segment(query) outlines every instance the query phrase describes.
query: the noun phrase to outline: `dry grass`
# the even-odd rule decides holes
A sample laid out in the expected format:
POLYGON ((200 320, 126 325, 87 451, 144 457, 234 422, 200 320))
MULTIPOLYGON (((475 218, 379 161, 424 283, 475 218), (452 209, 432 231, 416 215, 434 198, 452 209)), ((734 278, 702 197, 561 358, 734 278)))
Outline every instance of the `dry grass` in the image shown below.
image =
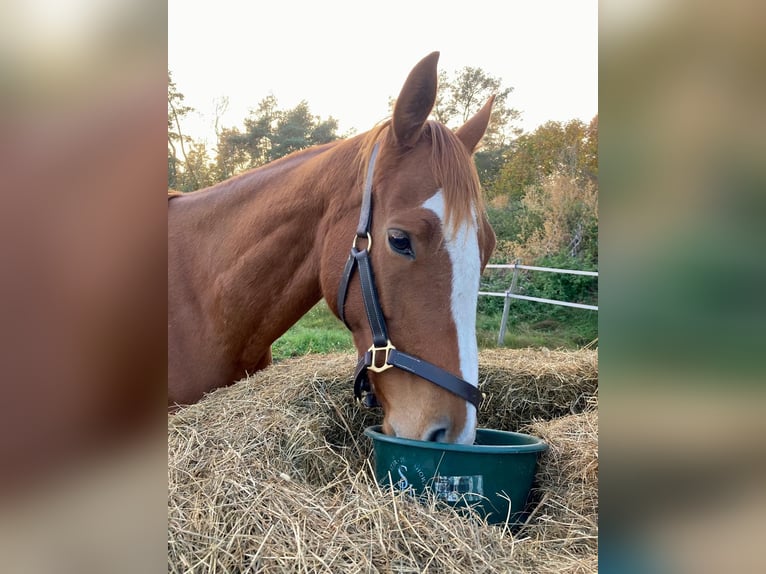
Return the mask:
POLYGON ((371 446, 361 429, 380 422, 380 413, 358 408, 352 398, 351 372, 356 358, 346 354, 307 357, 278 364, 241 383, 212 393, 203 401, 169 417, 168 456, 169 506, 168 523, 168 569, 172 572, 595 572, 597 568, 596 538, 597 488, 597 359, 594 351, 560 352, 502 350, 481 352, 481 382, 487 395, 480 426, 525 431, 543 437, 551 447, 540 463, 537 506, 528 525, 515 533, 465 517, 449 509, 414 503, 405 496, 379 488, 371 474, 369 455, 371 446))
POLYGON ((508 350, 504 349, 487 349, 480 352, 480 387, 485 395, 479 418, 479 425, 488 428, 516 430, 536 419, 548 420, 586 410, 589 401, 594 401, 598 391, 598 357, 596 351, 553 351, 545 349, 508 350))

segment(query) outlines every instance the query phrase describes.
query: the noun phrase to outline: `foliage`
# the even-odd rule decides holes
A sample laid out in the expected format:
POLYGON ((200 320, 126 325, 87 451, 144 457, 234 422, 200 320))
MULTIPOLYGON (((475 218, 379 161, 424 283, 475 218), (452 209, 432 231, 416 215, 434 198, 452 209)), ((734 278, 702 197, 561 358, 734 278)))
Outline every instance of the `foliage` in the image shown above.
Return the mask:
POLYGON ((193 142, 186 154, 184 165, 184 171, 180 173, 176 189, 180 191, 191 191, 213 185, 217 181, 216 176, 215 165, 210 159, 205 144, 201 142, 193 142))
POLYGON ((576 179, 559 174, 552 174, 538 187, 531 187, 520 202, 519 232, 516 238, 504 240, 498 251, 508 256, 519 257, 526 261, 534 261, 562 253, 567 253, 576 259, 594 261, 597 256, 598 197, 595 186, 591 183, 579 185, 576 179))
POLYGON ((506 147, 499 147, 497 148, 480 148, 474 155, 474 160, 482 187, 485 191, 493 188, 493 183, 497 178, 506 159, 506 147))
MULTIPOLYGON (((439 71, 436 101, 430 116, 453 129, 460 126, 482 108, 491 96, 495 95, 490 123, 482 142, 482 148, 485 154, 479 167, 480 177, 483 183, 482 173, 488 174, 496 172, 502 159, 502 153, 511 137, 520 135, 521 129, 512 124, 522 116, 519 111, 508 106, 508 98, 512 91, 512 87, 503 88, 502 79, 494 77, 480 68, 467 67, 455 72, 452 77, 445 70, 439 71)), ((395 105, 395 98, 390 97, 388 101, 390 115, 395 105)))
POLYGON ((512 87, 502 88, 502 78, 496 78, 480 68, 465 67, 450 78, 445 71, 440 73, 436 102, 432 113, 435 119, 451 127, 457 127, 461 125, 477 112, 493 94, 495 96, 490 123, 483 140, 485 149, 497 150, 502 148, 510 137, 521 132, 511 124, 520 118, 520 112, 507 106, 508 95, 513 91, 512 87))
MULTIPOLYGON (((179 190, 182 176, 182 163, 179 157, 179 148, 181 157, 185 163, 187 156, 185 147, 187 143, 191 143, 191 138, 182 133, 181 120, 195 109, 184 104, 185 97, 178 89, 172 78, 172 74, 168 70, 168 188, 179 190)), ((195 175, 193 170, 188 170, 190 175, 195 175)))
POLYGON ((594 184, 578 186, 574 180, 558 175, 553 175, 540 188, 531 188, 521 200, 500 202, 494 200, 488 207, 488 216, 497 236, 498 240, 494 256, 498 262, 508 262, 518 258, 527 264, 538 264, 545 258, 561 255, 566 255, 576 262, 575 268, 597 268, 598 254, 598 197, 594 184))
MULTIPOLYGON (((597 291, 598 283, 595 277, 580 275, 537 272, 531 274, 526 288, 537 293, 543 293, 543 297, 566 301, 590 304, 597 304, 597 291)), ((572 269, 589 270, 584 268, 581 261, 563 252, 552 256, 545 257, 537 261, 540 266, 563 269, 572 269)))
POLYGON ((228 105, 228 98, 221 98, 216 103, 215 129, 217 140, 216 149, 211 151, 201 142, 195 142, 182 131, 182 120, 195 109, 184 104, 184 95, 180 92, 168 70, 168 187, 182 191, 191 191, 209 186, 229 178, 245 170, 263 165, 298 150, 337 139, 338 121, 331 117, 325 120, 311 114, 308 104, 304 100, 292 109, 281 110, 274 95, 264 98, 245 120, 243 128, 220 126, 220 118, 228 105))
POLYGON ((587 126, 578 119, 565 123, 551 121, 542 125, 530 134, 523 134, 512 142, 497 176, 487 190, 490 196, 505 195, 515 200, 523 197, 527 189, 541 184, 544 179, 556 173, 576 178, 579 184, 590 182, 595 183, 598 173, 598 116, 587 126))
POLYGON ((509 106, 508 99, 514 88, 503 86, 502 79, 493 76, 480 68, 465 67, 450 76, 445 70, 439 73, 437 96, 432 114, 435 119, 454 129, 460 126, 482 108, 491 96, 495 95, 490 122, 480 148, 474 156, 481 184, 485 189, 491 189, 505 161, 509 141, 520 134, 522 130, 513 124, 522 116, 519 111, 509 106))
MULTIPOLYGON (((521 136, 512 147, 496 181, 495 193, 488 203, 488 216, 499 239, 494 258, 501 263, 520 259, 523 263, 541 266, 576 269, 595 269, 598 265, 598 192, 597 185, 598 163, 597 149, 598 137, 598 116, 588 126, 576 120, 566 123, 548 122, 532 133, 521 136)), ((579 302, 592 295, 587 288, 567 283, 581 281, 566 275, 539 274, 529 286, 537 296, 579 302)))
POLYGON ((305 100, 292 109, 280 110, 276 99, 273 95, 264 98, 244 121, 244 130, 229 128, 221 131, 218 141, 218 157, 217 164, 222 180, 243 170, 261 166, 295 151, 315 145, 329 142, 338 138, 337 130, 338 124, 337 120, 331 117, 325 120, 311 114, 308 104, 305 100))

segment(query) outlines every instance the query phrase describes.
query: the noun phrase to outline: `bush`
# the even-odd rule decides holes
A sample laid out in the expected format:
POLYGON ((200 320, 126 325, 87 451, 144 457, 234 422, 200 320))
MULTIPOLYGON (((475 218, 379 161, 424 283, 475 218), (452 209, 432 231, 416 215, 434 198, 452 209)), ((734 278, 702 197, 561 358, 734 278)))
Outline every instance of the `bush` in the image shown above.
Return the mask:
MULTIPOLYGON (((598 287, 598 277, 566 274, 538 272, 530 272, 525 278, 523 287, 530 290, 530 294, 540 297, 565 301, 597 305, 598 287)), ((534 263, 538 266, 562 269, 581 270, 592 270, 594 266, 582 264, 585 263, 563 252, 555 255, 543 257, 534 263)))

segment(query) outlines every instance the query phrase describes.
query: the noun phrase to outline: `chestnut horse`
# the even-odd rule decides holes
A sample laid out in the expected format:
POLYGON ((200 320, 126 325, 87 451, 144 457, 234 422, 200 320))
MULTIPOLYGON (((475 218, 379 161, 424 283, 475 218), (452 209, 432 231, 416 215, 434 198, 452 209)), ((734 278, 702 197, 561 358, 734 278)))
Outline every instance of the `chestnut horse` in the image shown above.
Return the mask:
POLYGON ((478 352, 475 334, 475 314, 481 272, 495 246, 495 236, 487 220, 472 156, 488 125, 493 99, 455 132, 428 118, 436 99, 438 51, 421 60, 409 74, 396 102, 392 118, 364 134, 300 151, 206 189, 168 199, 168 405, 192 404, 210 390, 229 384, 271 364, 270 345, 324 296, 330 309, 348 325, 361 358, 357 370, 355 393, 384 408, 383 431, 401 437, 450 442, 473 443, 478 403, 478 352))

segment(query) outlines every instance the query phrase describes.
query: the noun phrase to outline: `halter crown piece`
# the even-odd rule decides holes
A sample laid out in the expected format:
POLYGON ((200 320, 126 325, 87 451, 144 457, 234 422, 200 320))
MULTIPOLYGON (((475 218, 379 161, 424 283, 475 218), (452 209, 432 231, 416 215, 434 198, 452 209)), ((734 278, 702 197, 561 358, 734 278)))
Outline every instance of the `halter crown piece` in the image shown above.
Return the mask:
POLYGON ((348 328, 345 316, 344 309, 350 282, 354 272, 358 268, 364 305, 372 336, 372 345, 359 359, 355 372, 354 383, 354 396, 368 407, 380 406, 373 392, 366 371, 379 373, 395 367, 419 376, 471 403, 478 409, 482 399, 482 394, 477 388, 460 378, 426 361, 398 350, 391 342, 388 336, 385 319, 380 306, 369 254, 372 247, 371 226, 372 204, 372 187, 374 168, 380 145, 376 143, 372 151, 365 180, 360 218, 349 257, 345 266, 338 293, 338 312, 341 319, 348 328), (357 241, 363 239, 367 241, 366 247, 358 250, 357 241))

